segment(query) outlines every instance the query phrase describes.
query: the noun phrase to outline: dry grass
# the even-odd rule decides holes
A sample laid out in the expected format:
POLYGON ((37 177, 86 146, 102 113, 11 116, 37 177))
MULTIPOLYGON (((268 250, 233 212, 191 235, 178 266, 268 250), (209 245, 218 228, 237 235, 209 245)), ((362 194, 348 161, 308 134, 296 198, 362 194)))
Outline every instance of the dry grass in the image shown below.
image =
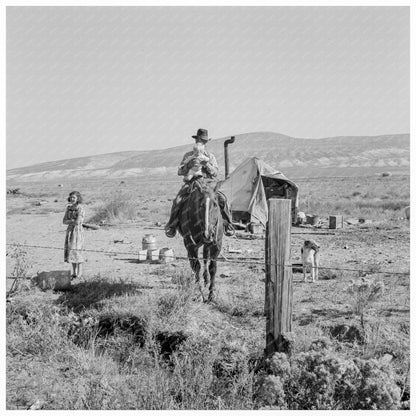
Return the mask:
POLYGON ((364 178, 358 182, 358 178, 336 178, 332 181, 327 180, 323 183, 316 180, 308 180, 299 182, 300 210, 309 213, 315 213, 322 217, 330 215, 341 215, 380 221, 389 221, 403 215, 402 210, 410 204, 410 185, 408 177, 392 177, 388 178, 380 177, 364 178))
POLYGON ((89 223, 111 223, 127 221, 136 219, 138 208, 131 194, 122 191, 118 191, 110 198, 103 198, 103 203, 96 210, 95 214, 86 221, 89 223))
POLYGON ((180 286, 171 294, 146 299, 127 288, 129 302, 113 303, 112 299, 121 295, 120 287, 116 284, 110 287, 107 281, 97 277, 94 284, 51 299, 48 294, 35 290, 29 295, 22 293, 15 296, 8 308, 8 409, 25 408, 39 400, 45 409, 209 409, 221 407, 230 408, 241 402, 237 407, 246 408, 247 398, 227 390, 233 405, 224 400, 218 402, 213 392, 214 381, 219 382, 213 374, 214 363, 218 363, 219 350, 224 343, 201 336, 183 335, 175 346, 175 335, 185 333, 172 331, 173 326, 179 327, 186 317, 192 292, 180 286), (89 293, 88 297, 81 297, 81 293, 89 293), (133 306, 141 302, 140 310, 133 306), (172 338, 165 342, 165 334, 172 338))
MULTIPOLYGON (((43 409, 103 410, 108 409, 207 409, 214 410, 259 409, 271 402, 259 396, 261 384, 254 365, 261 359, 264 346, 265 319, 263 315, 264 289, 262 265, 249 266, 237 263, 219 263, 216 303, 206 304, 196 300, 196 290, 187 262, 178 262, 177 267, 153 266, 150 280, 125 275, 122 269, 111 279, 105 272, 75 283, 71 292, 53 293, 20 287, 7 305, 7 409, 25 409, 38 401, 43 409)), ((293 330, 295 337, 293 356, 298 369, 304 369, 300 357, 312 349, 315 341, 326 337, 332 344, 331 356, 349 364, 355 359, 380 361, 387 355, 393 358, 381 375, 392 387, 399 386, 402 396, 402 409, 408 406, 410 352, 409 348, 410 318, 409 276, 382 274, 386 269, 407 272, 409 268, 409 260, 391 252, 397 244, 408 249, 408 223, 397 219, 409 199, 408 178, 400 182, 394 177, 375 177, 356 183, 357 179, 336 180, 323 183, 312 180, 300 183, 301 209, 321 216, 339 214, 373 220, 373 224, 341 231, 332 236, 319 236, 323 255, 319 281, 315 284, 303 283, 301 274, 294 273, 293 330), (385 285, 383 295, 367 304, 364 313, 355 314, 356 300, 346 291, 350 280, 368 276, 369 272, 385 285), (335 331, 344 324, 360 337, 349 340, 335 331), (395 268, 377 254, 386 251, 387 246, 395 268)), ((85 184, 79 189, 89 204, 89 212, 96 210, 97 220, 106 219, 116 224, 120 221, 163 221, 167 219, 171 201, 180 185, 127 182, 121 191, 118 183, 85 184)), ((261 257, 264 241, 225 240, 228 244, 256 251, 261 257)), ((292 257, 298 255, 303 236, 294 236, 292 257)), ((16 270, 23 268, 26 260, 22 254, 14 258, 16 270)), ((40 184, 30 192, 48 194, 46 184, 40 184)), ((333 403, 331 399, 322 404, 342 407, 343 403, 333 403)))

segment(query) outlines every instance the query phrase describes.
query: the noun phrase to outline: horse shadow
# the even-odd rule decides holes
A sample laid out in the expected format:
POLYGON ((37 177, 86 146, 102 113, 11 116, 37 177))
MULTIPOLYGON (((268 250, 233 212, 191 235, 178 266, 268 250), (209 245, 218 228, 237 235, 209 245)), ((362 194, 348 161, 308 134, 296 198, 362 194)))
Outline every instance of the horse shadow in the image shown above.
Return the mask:
POLYGON ((79 312, 85 309, 92 308, 100 310, 103 306, 103 300, 111 298, 116 296, 135 295, 142 293, 142 289, 147 289, 148 287, 136 283, 116 282, 107 281, 102 279, 94 279, 96 280, 81 282, 70 287, 70 289, 62 293, 60 297, 56 301, 56 303, 66 306, 75 312, 79 312))

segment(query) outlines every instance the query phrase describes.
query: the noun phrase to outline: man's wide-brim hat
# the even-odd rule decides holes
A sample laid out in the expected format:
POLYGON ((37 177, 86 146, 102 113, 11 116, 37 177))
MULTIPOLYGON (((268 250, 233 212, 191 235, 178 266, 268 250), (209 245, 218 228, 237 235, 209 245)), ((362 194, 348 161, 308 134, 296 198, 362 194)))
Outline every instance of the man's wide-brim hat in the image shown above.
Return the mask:
POLYGON ((198 139, 207 142, 211 140, 211 138, 208 138, 208 131, 205 129, 200 128, 199 130, 198 128, 197 134, 192 136, 194 139, 198 139))

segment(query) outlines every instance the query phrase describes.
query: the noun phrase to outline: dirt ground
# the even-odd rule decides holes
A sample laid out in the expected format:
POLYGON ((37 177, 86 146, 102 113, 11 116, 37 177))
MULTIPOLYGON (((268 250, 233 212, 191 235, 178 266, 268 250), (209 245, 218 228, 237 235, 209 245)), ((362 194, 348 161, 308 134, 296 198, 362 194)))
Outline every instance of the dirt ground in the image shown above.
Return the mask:
MULTIPOLYGON (((321 263, 323 267, 348 269, 371 270, 378 264, 385 273, 408 272, 410 267, 409 232, 407 224, 402 220, 393 229, 382 229, 373 224, 369 226, 348 226, 336 230, 292 227, 292 263, 300 262, 300 248, 304 239, 313 238, 319 243, 322 249, 321 263)), ((103 226, 96 230, 85 230, 87 252, 84 273, 86 279, 99 273, 105 275, 126 278, 136 275, 145 275, 159 265, 138 262, 138 250, 142 248, 142 240, 146 234, 152 234, 156 239, 158 248, 168 247, 173 249, 176 256, 182 258, 186 257, 186 251, 179 235, 172 239, 166 237, 162 228, 149 223, 132 222, 109 226, 103 226)), ((7 217, 7 244, 20 244, 40 247, 27 247, 32 266, 28 274, 44 271, 70 269, 63 261, 63 244, 66 226, 62 225, 62 213, 52 213, 46 214, 33 214, 12 215, 7 217)), ((259 264, 264 256, 264 236, 257 234, 254 239, 244 239, 244 234, 249 238, 250 234, 241 232, 236 234, 243 237, 225 237, 223 253, 229 260, 248 257, 259 258, 259 264)), ((9 278, 12 265, 12 259, 7 257, 7 275, 9 278)), ((218 270, 230 267, 224 258, 218 270)), ((295 274, 294 278, 295 282, 302 276, 295 274)), ((239 266, 233 263, 232 269, 239 266)), ((243 263, 242 272, 246 268, 243 263)))
MULTIPOLYGON (((365 276, 384 281, 387 293, 379 303, 375 303, 377 320, 381 315, 386 321, 386 327, 395 327, 398 322, 409 328, 410 310, 409 271, 410 267, 410 237, 409 222, 401 217, 388 223, 373 221, 351 225, 345 224, 344 228, 330 230, 325 222, 321 228, 292 227, 291 254, 292 263, 300 263, 300 247, 305 239, 314 238, 321 247, 321 263, 320 280, 315 284, 303 282, 303 275, 297 272, 293 273, 293 321, 295 329, 304 335, 318 325, 351 319, 351 296, 345 291, 351 279, 365 276)), ((148 197, 140 202, 139 209, 150 214, 135 220, 101 227, 97 230, 86 230, 87 261, 84 265, 84 275, 72 284, 93 279, 96 275, 112 280, 138 283, 156 293, 175 288, 174 277, 178 272, 190 273, 185 249, 180 236, 170 239, 165 236, 163 226, 168 216, 170 200, 148 197), (176 259, 172 263, 162 264, 138 263, 138 250, 142 248, 142 239, 147 234, 152 234, 156 239, 158 248, 168 247, 173 249, 176 259)), ((42 271, 69 270, 71 266, 63 262, 63 246, 66 227, 62 223, 66 194, 66 189, 57 191, 56 184, 44 184, 32 188, 32 194, 7 196, 7 250, 11 248, 10 244, 20 244, 39 247, 25 247, 30 265, 29 276, 42 271)), ((222 254, 218 267, 216 283, 216 297, 221 307, 209 307, 212 313, 226 313, 247 331, 257 331, 261 345, 265 327, 263 314, 264 298, 264 235, 258 234, 255 239, 248 239, 249 234, 241 232, 238 236, 224 238, 222 254)), ((12 283, 11 276, 15 261, 10 255, 6 257, 7 291, 12 283)), ((87 217, 91 216, 101 200, 98 196, 86 205, 87 217)), ((175 186, 166 191, 165 195, 174 196, 176 190, 175 186)), ((408 334, 404 334, 404 342, 408 344, 408 334)), ((160 195, 160 189, 154 189, 155 194, 160 195)))
MULTIPOLYGON (((292 227, 291 242, 291 264, 300 263, 300 249, 305 239, 313 238, 321 247, 320 279, 316 283, 304 282, 300 270, 293 269, 293 300, 292 331, 297 352, 307 351, 312 341, 322 337, 336 338, 338 353, 351 357, 373 358, 391 360, 397 382, 407 398, 410 390, 408 375, 410 359, 410 236, 409 221, 403 218, 400 209, 379 207, 393 191, 397 194, 408 187, 405 178, 399 181, 381 182, 377 179, 358 182, 354 180, 327 181, 327 185, 317 181, 308 183, 307 201, 313 206, 314 186, 325 191, 320 194, 318 209, 335 210, 334 201, 346 210, 356 207, 358 198, 379 208, 363 222, 356 220, 340 229, 329 229, 327 218, 323 217, 321 227, 292 227), (358 281, 363 277, 382 283, 385 289, 383 295, 365 305, 362 317, 352 311, 357 300, 347 290, 352 281, 358 281), (339 337, 339 328, 356 330, 363 334, 361 338, 348 339, 349 330, 339 337)), ((87 223, 110 198, 134 195, 135 219, 115 221, 96 230, 85 229, 86 259, 83 277, 71 281, 75 289, 89 288, 88 283, 101 285, 103 279, 126 288, 122 292, 96 299, 82 313, 93 313, 94 308, 106 307, 110 310, 121 308, 138 317, 152 310, 165 295, 178 293, 178 278, 185 276, 193 280, 182 239, 179 235, 172 239, 166 238, 163 228, 169 214, 170 204, 181 182, 141 184, 131 180, 121 193, 119 182, 74 184, 69 182, 60 187, 57 183, 20 184, 21 194, 7 195, 6 236, 6 255, 7 291, 12 286, 14 269, 19 260, 13 255, 15 244, 20 244, 19 250, 26 253, 29 269, 26 275, 31 276, 41 271, 70 270, 70 265, 63 262, 63 247, 66 227, 62 223, 68 192, 78 188, 86 197, 85 204, 87 223), (158 248, 172 248, 176 259, 168 264, 138 262, 138 252, 145 234, 153 234, 158 248)), ((201 336, 235 345, 238 350, 257 355, 265 348, 266 320, 264 313, 265 285, 264 232, 253 235, 240 231, 233 237, 224 237, 222 254, 219 259, 214 303, 192 300, 189 312, 167 329, 163 321, 158 322, 161 330, 177 330, 196 337, 201 336)), ((68 304, 78 296, 76 290, 68 293, 46 291, 41 298, 53 304, 68 304)), ((39 292, 34 289, 19 295, 29 297, 39 292)), ((16 391, 11 381, 10 391, 16 391)))

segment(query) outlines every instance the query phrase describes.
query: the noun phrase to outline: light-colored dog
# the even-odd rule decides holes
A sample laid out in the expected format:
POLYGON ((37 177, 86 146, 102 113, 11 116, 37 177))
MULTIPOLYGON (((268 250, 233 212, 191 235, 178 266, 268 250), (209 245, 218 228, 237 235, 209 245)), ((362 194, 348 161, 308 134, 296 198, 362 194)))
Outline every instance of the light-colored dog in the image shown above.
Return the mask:
POLYGON ((319 252, 320 246, 313 240, 305 240, 302 248, 301 249, 301 253, 304 279, 305 283, 307 280, 306 276, 306 272, 307 266, 311 266, 311 274, 312 282, 318 280, 319 256, 319 252))

